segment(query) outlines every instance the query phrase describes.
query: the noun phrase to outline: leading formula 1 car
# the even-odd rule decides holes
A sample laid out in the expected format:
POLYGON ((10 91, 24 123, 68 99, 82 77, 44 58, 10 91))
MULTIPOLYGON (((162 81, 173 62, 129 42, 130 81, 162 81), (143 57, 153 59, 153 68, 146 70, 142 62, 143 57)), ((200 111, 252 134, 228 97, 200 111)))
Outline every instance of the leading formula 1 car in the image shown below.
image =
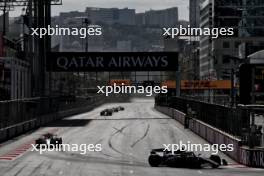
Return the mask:
POLYGON ((217 168, 221 165, 227 165, 227 163, 225 159, 221 160, 221 158, 217 155, 211 155, 210 158, 201 157, 200 155, 196 156, 193 152, 181 151, 177 151, 173 153, 170 151, 166 151, 163 149, 156 149, 152 150, 148 159, 149 164, 153 167, 164 166, 172 167, 185 168, 201 168, 206 167, 217 168))
POLYGON ((101 111, 100 115, 103 116, 112 116, 113 112, 113 109, 106 109, 102 111, 101 111))
POLYGON ((45 134, 41 137, 36 140, 35 139, 35 143, 38 149, 39 148, 43 145, 52 146, 58 147, 57 146, 62 144, 62 138, 56 137, 58 136, 51 133, 46 133, 48 134, 45 134))

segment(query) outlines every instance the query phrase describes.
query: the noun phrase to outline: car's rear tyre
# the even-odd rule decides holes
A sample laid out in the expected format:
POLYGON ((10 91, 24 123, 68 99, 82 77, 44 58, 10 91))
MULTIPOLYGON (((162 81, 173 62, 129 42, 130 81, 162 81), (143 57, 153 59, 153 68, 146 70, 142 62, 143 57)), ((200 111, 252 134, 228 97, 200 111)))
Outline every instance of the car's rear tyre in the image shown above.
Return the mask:
POLYGON ((162 160, 162 159, 159 155, 153 154, 149 156, 148 161, 151 167, 157 167, 161 164, 162 160))
POLYGON ((221 160, 220 156, 216 155, 211 155, 210 158, 211 160, 219 164, 220 166, 221 164, 221 160))
POLYGON ((39 138, 39 140, 38 138, 35 142, 37 148, 40 148, 42 144, 45 144, 46 143, 44 139, 39 138))

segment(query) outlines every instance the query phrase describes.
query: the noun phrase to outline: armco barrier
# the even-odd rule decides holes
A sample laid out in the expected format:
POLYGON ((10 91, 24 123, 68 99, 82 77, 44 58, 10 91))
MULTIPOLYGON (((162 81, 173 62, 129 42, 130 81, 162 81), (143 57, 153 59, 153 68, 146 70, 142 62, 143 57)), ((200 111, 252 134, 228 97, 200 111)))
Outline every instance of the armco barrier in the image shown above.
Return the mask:
MULTIPOLYGON (((243 147, 241 147, 241 140, 230 135, 205 123, 199 120, 195 119, 190 119, 189 125, 189 129, 207 141, 212 144, 216 144, 220 145, 223 144, 228 145, 232 144, 234 148, 234 150, 229 152, 229 151, 225 152, 227 155, 236 161, 242 164, 252 167, 264 168, 264 151, 259 149, 260 150, 254 149, 250 149, 243 147)), ((155 109, 173 118, 178 121, 182 124, 184 124, 185 114, 175 109, 163 106, 163 107, 159 106, 155 106, 155 109)))
POLYGON ((171 109, 173 115, 172 116, 173 118, 182 124, 184 124, 185 118, 185 114, 175 109, 171 109))

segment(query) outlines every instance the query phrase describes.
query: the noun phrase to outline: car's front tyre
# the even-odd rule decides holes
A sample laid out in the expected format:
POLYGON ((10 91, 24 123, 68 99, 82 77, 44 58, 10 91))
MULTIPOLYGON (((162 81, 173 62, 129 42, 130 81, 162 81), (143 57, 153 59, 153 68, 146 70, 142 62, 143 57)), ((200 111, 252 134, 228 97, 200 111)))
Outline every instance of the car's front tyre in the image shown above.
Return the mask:
POLYGON ((216 155, 211 155, 210 158, 211 160, 219 164, 220 166, 221 164, 221 160, 220 156, 216 155))

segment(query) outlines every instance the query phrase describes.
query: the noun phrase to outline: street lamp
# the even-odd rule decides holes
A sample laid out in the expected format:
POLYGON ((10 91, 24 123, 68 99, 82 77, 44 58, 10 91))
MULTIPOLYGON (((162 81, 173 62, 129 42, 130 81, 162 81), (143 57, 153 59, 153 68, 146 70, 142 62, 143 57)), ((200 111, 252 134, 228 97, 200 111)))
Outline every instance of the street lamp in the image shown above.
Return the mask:
MULTIPOLYGON (((86 27, 90 26, 88 25, 91 24, 91 21, 87 18, 84 18, 84 20, 82 24, 85 24, 86 27)), ((85 50, 85 52, 88 52, 88 37, 86 37, 85 50)))

